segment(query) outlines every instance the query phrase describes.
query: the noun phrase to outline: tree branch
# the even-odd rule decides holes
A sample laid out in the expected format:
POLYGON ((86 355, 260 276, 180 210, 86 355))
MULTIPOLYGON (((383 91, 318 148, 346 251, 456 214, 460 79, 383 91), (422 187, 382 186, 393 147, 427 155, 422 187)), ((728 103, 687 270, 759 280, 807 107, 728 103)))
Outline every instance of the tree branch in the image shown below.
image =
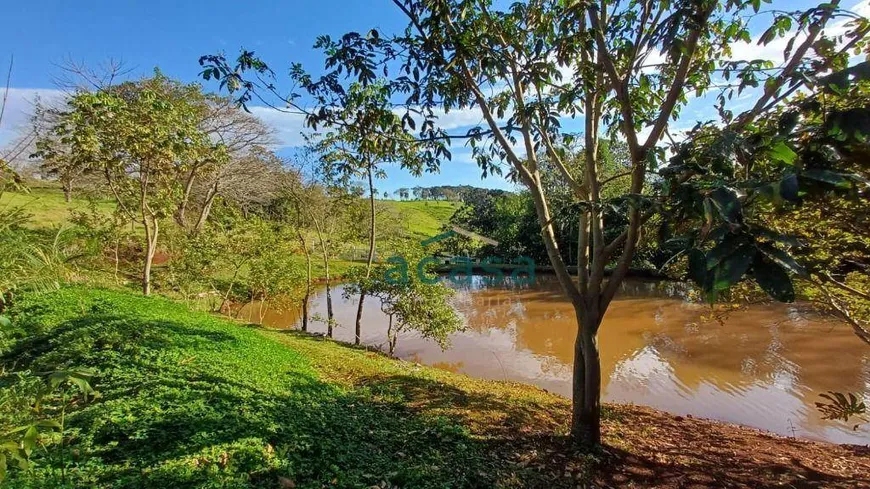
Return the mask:
MULTIPOLYGON (((822 17, 809 28, 808 34, 805 40, 794 52, 791 58, 782 71, 775 79, 774 83, 769 85, 765 84, 764 92, 752 109, 742 114, 736 122, 736 126, 740 127, 747 124, 764 111, 765 107, 770 99, 777 93, 786 81, 800 65, 806 53, 814 43, 828 21, 840 3, 840 0, 833 0, 829 3, 830 7, 822 17)), ((789 93, 794 92, 791 89, 789 93)))
POLYGON ((686 52, 683 53, 676 71, 670 88, 664 100, 658 117, 643 147, 644 154, 655 145, 667 126, 673 110, 681 95, 701 34, 701 27, 709 18, 716 4, 710 1, 710 7, 702 13, 699 24, 691 29, 686 45, 686 52))

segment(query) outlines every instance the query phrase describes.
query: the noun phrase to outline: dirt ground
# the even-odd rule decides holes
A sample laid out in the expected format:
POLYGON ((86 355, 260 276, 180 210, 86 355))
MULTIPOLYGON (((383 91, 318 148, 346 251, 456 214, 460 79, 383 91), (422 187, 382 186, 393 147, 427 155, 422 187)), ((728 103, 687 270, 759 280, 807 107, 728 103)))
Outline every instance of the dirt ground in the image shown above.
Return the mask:
POLYGON ((669 414, 638 406, 611 405, 617 420, 605 424, 606 456, 594 480, 603 487, 652 487, 675 488, 739 487, 753 488, 770 487, 870 487, 870 447, 829 444, 782 437, 746 427, 669 414), (620 438, 624 443, 613 443, 620 438))

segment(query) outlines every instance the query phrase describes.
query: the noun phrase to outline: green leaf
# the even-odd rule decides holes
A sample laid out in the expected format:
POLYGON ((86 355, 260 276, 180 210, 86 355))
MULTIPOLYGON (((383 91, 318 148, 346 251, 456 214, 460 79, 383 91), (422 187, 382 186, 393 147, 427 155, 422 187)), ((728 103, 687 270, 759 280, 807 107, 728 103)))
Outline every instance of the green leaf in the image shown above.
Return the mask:
POLYGON ((36 423, 36 426, 43 428, 47 428, 56 429, 60 430, 63 426, 58 422, 54 420, 43 420, 36 423))
POLYGON ((771 159, 775 161, 779 161, 788 165, 792 165, 795 161, 797 157, 797 153, 788 146, 783 140, 779 140, 769 149, 768 154, 771 159))
POLYGON ((722 291, 726 290, 736 283, 740 281, 749 268, 756 253, 754 247, 747 245, 743 245, 733 253, 721 260, 715 271, 715 277, 713 285, 714 290, 718 291, 722 291))
POLYGON ((760 37, 757 43, 759 45, 766 45, 770 43, 776 36, 776 25, 774 24, 767 29, 760 37))
POLYGON ((852 185, 851 180, 847 175, 840 173, 822 169, 811 169, 804 171, 801 175, 802 177, 821 182, 833 185, 839 188, 848 189, 852 185))
POLYGON ((790 173, 783 177, 779 184, 779 195, 784 199, 788 201, 795 202, 799 200, 799 186, 797 176, 790 173))
POLYGON ((38 435, 38 429, 36 425, 31 425, 27 430, 22 438, 21 442, 23 449, 28 456, 32 453, 33 448, 36 446, 38 435))
POLYGON ((705 222, 707 226, 712 226, 713 222, 713 206, 711 198, 705 198, 703 201, 703 207, 705 222))
POLYGON ((757 284, 771 297, 780 302, 793 302, 795 298, 795 291, 791 279, 783 268, 772 262, 766 259, 761 255, 757 255, 753 263, 753 277, 757 284))
POLYGON ((710 194, 711 200, 719 212, 723 219, 730 223, 739 223, 742 219, 742 207, 735 190, 725 187, 719 187, 710 194))
POLYGON ((0 327, 7 327, 5 328, 11 327, 12 324, 10 319, 4 315, 0 315, 0 327))
POLYGON ((706 270, 714 270, 722 260, 734 253, 743 246, 750 244, 744 235, 735 235, 729 233, 710 250, 706 256, 706 270))
POLYGON ((706 290, 707 280, 707 266, 706 268, 707 259, 703 251, 695 248, 688 251, 688 272, 689 278, 695 282, 700 287, 706 290))
POLYGON ((805 268, 801 265, 791 256, 787 252, 766 244, 758 245, 759 252, 760 251, 770 259, 783 268, 802 277, 808 277, 808 273, 805 268))
POLYGON ((800 241, 797 237, 783 234, 776 231, 760 227, 755 227, 752 231, 755 235, 763 238, 790 246, 796 247, 801 245, 800 241))

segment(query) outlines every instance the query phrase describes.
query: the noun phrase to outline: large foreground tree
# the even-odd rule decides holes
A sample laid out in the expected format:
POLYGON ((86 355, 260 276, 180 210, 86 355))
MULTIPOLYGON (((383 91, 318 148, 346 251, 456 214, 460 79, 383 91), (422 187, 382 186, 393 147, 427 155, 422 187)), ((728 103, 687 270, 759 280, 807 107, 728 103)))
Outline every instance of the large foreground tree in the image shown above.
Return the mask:
MULTIPOLYGON (((448 145, 452 138, 438 124, 438 115, 455 109, 479 113, 483 124, 453 138, 465 140, 485 175, 506 166, 511 176, 530 191, 547 255, 564 292, 575 308, 578 327, 574 359, 572 435, 579 442, 594 444, 600 442, 600 369, 598 335, 605 314, 629 271, 645 224, 658 215, 665 219, 689 215, 693 225, 681 230, 690 272, 711 300, 748 276, 779 299, 793 298, 774 290, 771 284, 790 282, 790 275, 803 273, 788 253, 790 245, 779 238, 763 239, 764 229, 747 224, 742 207, 746 196, 741 189, 755 183, 785 197, 809 179, 801 179, 794 143, 788 136, 758 132, 757 120, 777 109, 794 94, 824 89, 823 73, 846 67, 850 54, 865 48, 868 21, 840 9, 837 0, 801 12, 761 11, 761 0, 654 0, 594 1, 530 0, 503 9, 486 0, 392 0, 410 22, 403 33, 388 37, 376 31, 346 34, 339 39, 320 38, 317 45, 325 49, 327 73, 319 83, 332 84, 348 75, 364 85, 374 83, 380 73, 394 73, 386 88, 407 116, 402 119, 409 132, 419 126, 418 141, 448 145), (577 276, 570 274, 558 244, 552 195, 541 174, 543 165, 556 169, 563 187, 570 188, 577 210, 577 276), (715 100, 720 119, 691 133, 689 142, 679 145, 670 127, 693 96, 715 100), (602 175, 601 137, 623 140, 627 148, 627 189, 615 197, 607 189, 615 181, 602 175), (737 49, 783 42, 783 62, 737 58, 737 49), (580 165, 568 164, 569 149, 578 143, 560 127, 565 118, 583 123, 582 158, 580 165), (791 176, 773 172, 763 175, 770 181, 752 182, 755 161, 797 166, 791 176), (615 234, 604 212, 617 198, 625 213, 615 234), (749 20, 767 18, 771 26, 754 40, 748 28, 749 20), (734 91, 750 96, 749 109, 735 116, 736 105, 731 103, 734 91), (825 30, 836 20, 838 28, 825 30), (723 178, 698 178, 713 174, 723 178)), ((276 93, 273 86, 245 72, 267 73, 265 64, 246 51, 232 67, 221 57, 204 57, 205 74, 219 74, 243 104, 258 90, 276 93)), ((330 110, 313 111, 311 118, 329 118, 330 110)), ((282 97, 299 108, 298 94, 282 97)), ((434 160, 449 153, 431 152, 434 160)))

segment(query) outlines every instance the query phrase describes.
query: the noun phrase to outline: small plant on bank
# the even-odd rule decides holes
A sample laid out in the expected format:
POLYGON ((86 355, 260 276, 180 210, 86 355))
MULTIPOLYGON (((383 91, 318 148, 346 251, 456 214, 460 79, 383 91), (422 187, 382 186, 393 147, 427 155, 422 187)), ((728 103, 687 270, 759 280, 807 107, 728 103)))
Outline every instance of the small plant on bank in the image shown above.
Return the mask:
MULTIPOLYGON (((406 332, 415 331, 423 337, 435 341, 443 348, 447 348, 449 335, 462 329, 463 322, 449 302, 455 291, 427 276, 410 273, 399 276, 394 269, 382 265, 375 268, 370 276, 366 277, 365 270, 360 268, 353 269, 348 273, 350 282, 345 288, 345 297, 359 294, 360 290, 366 290, 367 294, 378 299, 382 311, 388 317, 387 340, 388 354, 393 355, 400 335, 406 332)), ((418 261, 423 252, 412 247, 405 246, 400 248, 405 259, 418 261)))
POLYGON ((60 471, 51 470, 52 476, 59 476, 60 483, 65 486, 67 482, 67 472, 71 457, 66 448, 66 416, 68 411, 86 403, 98 395, 89 384, 93 374, 89 370, 80 369, 76 370, 61 370, 48 373, 41 379, 27 372, 14 373, 17 378, 16 389, 7 389, 0 400, 0 411, 10 416, 6 419, 12 422, 13 426, 0 425, 4 431, 0 438, 0 482, 4 481, 10 466, 26 472, 34 466, 33 455, 38 448, 51 467, 60 471))

